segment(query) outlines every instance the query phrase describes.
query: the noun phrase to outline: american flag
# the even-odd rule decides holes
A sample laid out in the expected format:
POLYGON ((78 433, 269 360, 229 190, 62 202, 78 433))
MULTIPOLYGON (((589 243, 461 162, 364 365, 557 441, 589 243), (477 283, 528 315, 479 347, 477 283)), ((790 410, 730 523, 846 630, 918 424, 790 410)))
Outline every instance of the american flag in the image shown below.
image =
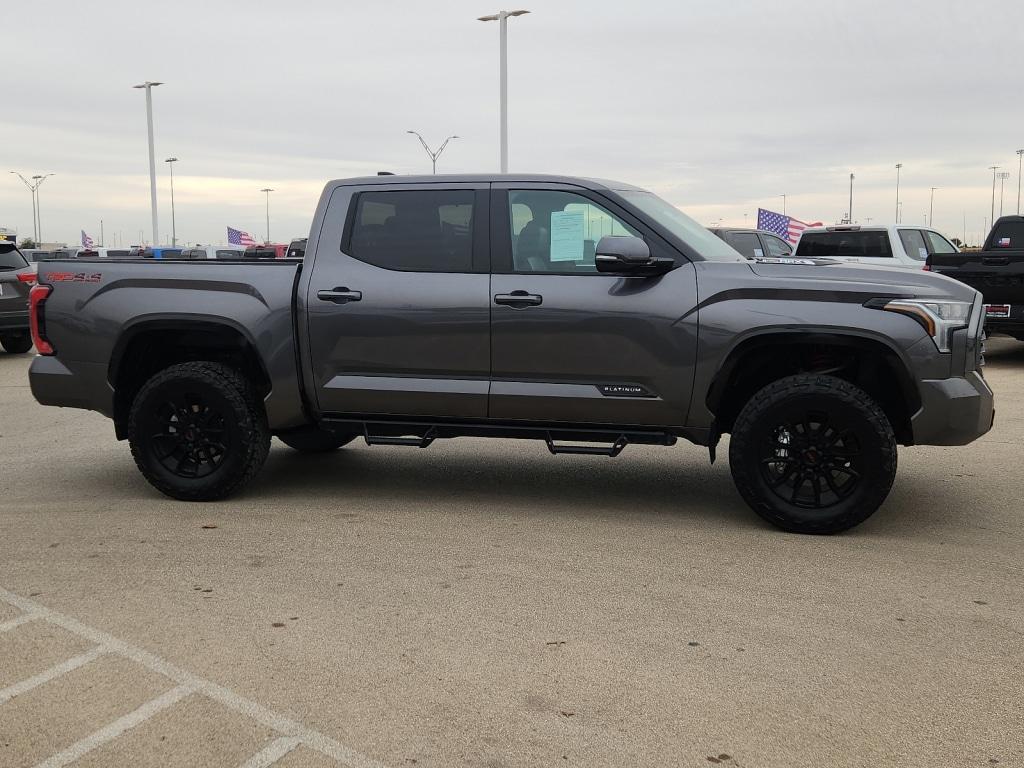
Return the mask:
POLYGON ((227 233, 228 243, 245 247, 254 246, 256 242, 249 233, 231 228, 232 227, 227 227, 227 233))
POLYGON ((92 249, 94 246, 94 240, 89 236, 88 236, 83 229, 81 232, 81 243, 84 249, 92 249))
POLYGON ((822 222, 807 223, 777 212, 758 208, 758 229, 775 233, 792 244, 796 243, 802 231, 807 228, 821 226, 822 222))

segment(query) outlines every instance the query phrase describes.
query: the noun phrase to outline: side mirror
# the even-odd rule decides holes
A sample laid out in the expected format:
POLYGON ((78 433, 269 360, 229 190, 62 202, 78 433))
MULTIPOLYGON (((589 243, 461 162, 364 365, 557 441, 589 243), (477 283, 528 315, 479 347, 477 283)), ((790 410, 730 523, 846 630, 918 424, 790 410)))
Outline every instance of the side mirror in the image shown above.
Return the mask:
POLYGON ((638 274, 639 275, 656 275, 665 273, 674 266, 674 260, 666 258, 652 257, 649 247, 642 238, 631 236, 603 236, 596 246, 595 261, 598 272, 638 274))

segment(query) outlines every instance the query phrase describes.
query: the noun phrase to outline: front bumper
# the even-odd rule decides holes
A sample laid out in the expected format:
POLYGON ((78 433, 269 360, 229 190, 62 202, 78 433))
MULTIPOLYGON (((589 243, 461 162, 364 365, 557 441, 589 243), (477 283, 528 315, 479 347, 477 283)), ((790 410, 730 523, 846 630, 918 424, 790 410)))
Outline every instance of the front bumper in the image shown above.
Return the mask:
POLYGON ((29 314, 27 310, 0 312, 0 331, 29 331, 29 314))
POLYGON ((936 445, 963 445, 971 442, 989 431, 994 423, 994 399, 992 391, 978 371, 968 371, 964 376, 937 380, 925 380, 918 383, 922 406, 912 418, 911 422, 915 444, 936 445))

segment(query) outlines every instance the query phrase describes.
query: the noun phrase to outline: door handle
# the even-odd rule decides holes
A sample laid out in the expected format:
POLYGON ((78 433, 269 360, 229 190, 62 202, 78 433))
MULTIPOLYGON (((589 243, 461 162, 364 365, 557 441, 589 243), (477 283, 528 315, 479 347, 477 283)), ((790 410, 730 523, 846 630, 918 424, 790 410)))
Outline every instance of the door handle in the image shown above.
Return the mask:
POLYGON ((317 294, 318 299, 339 304, 343 304, 354 301, 360 301, 362 297, 361 291, 350 290, 346 287, 337 287, 330 290, 320 290, 317 294))
POLYGON ((531 306, 538 306, 542 304, 542 296, 537 294, 531 294, 523 290, 517 290, 507 294, 496 294, 494 297, 494 303, 500 305, 504 305, 519 309, 525 308, 531 306))

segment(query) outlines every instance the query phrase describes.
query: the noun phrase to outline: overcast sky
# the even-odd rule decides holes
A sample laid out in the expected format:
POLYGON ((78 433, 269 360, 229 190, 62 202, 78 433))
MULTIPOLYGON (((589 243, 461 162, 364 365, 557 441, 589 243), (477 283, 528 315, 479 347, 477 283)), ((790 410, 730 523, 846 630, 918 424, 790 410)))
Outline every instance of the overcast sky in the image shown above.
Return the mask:
MULTIPOLYGON (((650 188, 704 223, 753 224, 758 206, 786 211, 800 219, 836 222, 847 210, 849 173, 854 172, 854 219, 894 220, 896 163, 902 162, 903 222, 924 223, 935 186, 935 225, 950 235, 977 240, 991 204, 993 164, 1007 169, 1004 211, 1017 211, 1017 149, 1024 146, 1024 101, 1021 97, 1023 2, 1012 0, 966 3, 947 0, 604 2, 598 0, 522 0, 532 14, 509 20, 510 170, 617 178, 650 188)), ((128 244, 151 238, 144 92, 130 87, 146 79, 165 81, 154 93, 161 240, 170 241, 171 210, 166 158, 174 155, 178 241, 223 242, 227 224, 262 236, 265 229, 263 187, 272 186, 270 235, 276 241, 305 236, 324 180, 383 171, 429 173, 430 161, 408 129, 418 130, 435 146, 449 133, 459 134, 439 161, 439 172, 495 172, 498 162, 498 25, 475 20, 501 7, 477 0, 287 0, 177 0, 173 3, 49 0, 13 3, 5 11, 0 122, 0 170, 56 174, 40 188, 43 239, 77 243, 81 228, 97 238, 103 218, 108 246, 115 232, 128 244)), ((0 175, 0 225, 32 233, 31 196, 15 175, 0 175)))

